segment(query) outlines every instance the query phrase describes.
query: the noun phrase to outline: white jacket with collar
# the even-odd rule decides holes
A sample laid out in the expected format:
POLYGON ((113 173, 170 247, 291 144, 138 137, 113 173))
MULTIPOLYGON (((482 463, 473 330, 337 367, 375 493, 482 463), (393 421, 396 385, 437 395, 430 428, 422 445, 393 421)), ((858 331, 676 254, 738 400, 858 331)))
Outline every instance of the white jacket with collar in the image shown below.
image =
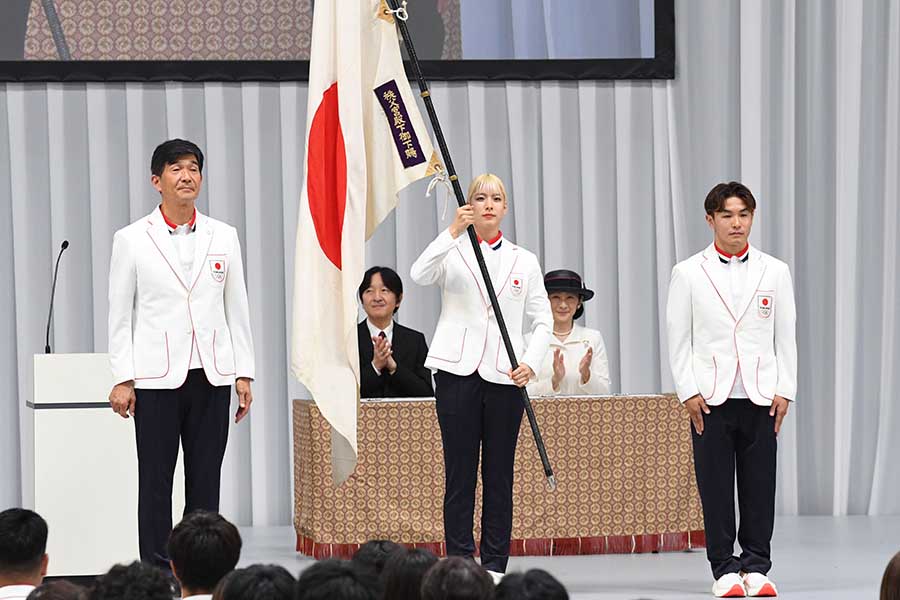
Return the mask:
MULTIPOLYGON (((428 368, 465 376, 477 371, 485 381, 513 385, 508 375, 510 364, 474 253, 466 232, 455 239, 445 229, 423 252, 411 267, 411 278, 420 285, 439 284, 442 291, 442 310, 425 364, 428 368)), ((492 281, 517 359, 537 372, 547 351, 551 335, 552 319, 548 297, 544 287, 542 271, 534 254, 505 239, 497 252, 501 253, 496 281, 492 281), (523 335, 525 326, 530 326, 530 341, 526 348, 523 335)))
POLYGON ((570 333, 564 342, 559 341, 555 336, 551 337, 549 349, 539 370, 536 370, 536 378, 528 386, 529 395, 534 396, 605 395, 610 393, 610 380, 608 362, 604 341, 600 331, 584 327, 575 323, 570 333), (560 383, 559 390, 554 390, 552 385, 554 353, 556 349, 562 350, 565 369, 565 375, 560 383), (590 369, 590 380, 582 385, 579 364, 589 347, 594 351, 590 369))
POLYGON ((775 395, 794 401, 797 389, 797 355, 795 331, 796 312, 790 271, 787 264, 752 247, 749 251, 747 281, 736 311, 731 308, 728 274, 720 262, 714 245, 678 264, 672 270, 667 307, 667 322, 669 357, 678 397, 682 402, 699 393, 708 405, 719 405, 727 400, 740 367, 743 385, 751 401, 757 405, 770 406, 775 395))
POLYGON ((117 231, 114 238, 109 277, 109 357, 115 383, 134 380, 136 389, 176 389, 185 382, 191 359, 192 344, 195 340, 206 377, 213 386, 232 385, 237 377, 254 378, 255 370, 247 294, 244 278, 240 245, 235 228, 196 212, 195 253, 191 278, 185 281, 176 249, 159 207, 147 216, 117 231))

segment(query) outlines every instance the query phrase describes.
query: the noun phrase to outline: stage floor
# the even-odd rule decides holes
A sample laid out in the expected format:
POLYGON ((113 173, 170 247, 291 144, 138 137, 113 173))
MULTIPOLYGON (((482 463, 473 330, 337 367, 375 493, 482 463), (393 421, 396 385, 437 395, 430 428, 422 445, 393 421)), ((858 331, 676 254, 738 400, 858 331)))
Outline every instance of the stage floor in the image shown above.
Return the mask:
MULTIPOLYGON (((888 561, 900 548, 900 517, 779 517, 776 522, 773 550, 774 567, 770 575, 779 587, 780 597, 790 600, 849 600, 877 598, 882 573, 888 561)), ((710 598, 711 577, 703 550, 677 553, 567 557, 523 557, 511 559, 509 571, 539 567, 552 573, 568 588, 571 600, 663 600, 710 598)), ((257 563, 281 564, 295 575, 313 560, 294 552, 295 534, 291 527, 257 527, 240 529, 245 542, 239 567, 257 563)))

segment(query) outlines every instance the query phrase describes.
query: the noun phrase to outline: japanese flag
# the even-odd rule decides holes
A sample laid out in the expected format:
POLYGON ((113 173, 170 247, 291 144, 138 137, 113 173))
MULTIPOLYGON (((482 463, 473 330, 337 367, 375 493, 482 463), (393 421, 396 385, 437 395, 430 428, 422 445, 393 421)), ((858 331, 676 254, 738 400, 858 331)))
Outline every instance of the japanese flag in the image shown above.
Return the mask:
POLYGON ((311 47, 304 178, 298 221, 295 261, 291 366, 294 374, 310 391, 321 413, 333 427, 332 448, 334 482, 341 483, 352 473, 356 465, 359 394, 359 365, 356 328, 358 311, 356 293, 364 272, 364 242, 396 205, 398 192, 410 183, 434 173, 439 165, 403 68, 396 25, 383 0, 330 0, 315 3, 311 47))

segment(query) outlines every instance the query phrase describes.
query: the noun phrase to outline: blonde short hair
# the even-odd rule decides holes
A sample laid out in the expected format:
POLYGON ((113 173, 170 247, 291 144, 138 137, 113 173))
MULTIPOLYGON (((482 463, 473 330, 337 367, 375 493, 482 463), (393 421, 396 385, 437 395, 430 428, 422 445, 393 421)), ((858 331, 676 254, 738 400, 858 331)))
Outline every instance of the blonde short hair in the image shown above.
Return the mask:
POLYGON ((484 173, 474 178, 470 184, 467 196, 467 202, 471 203, 473 197, 483 188, 492 188, 498 190, 504 202, 507 202, 507 195, 503 181, 497 175, 490 173, 484 173))

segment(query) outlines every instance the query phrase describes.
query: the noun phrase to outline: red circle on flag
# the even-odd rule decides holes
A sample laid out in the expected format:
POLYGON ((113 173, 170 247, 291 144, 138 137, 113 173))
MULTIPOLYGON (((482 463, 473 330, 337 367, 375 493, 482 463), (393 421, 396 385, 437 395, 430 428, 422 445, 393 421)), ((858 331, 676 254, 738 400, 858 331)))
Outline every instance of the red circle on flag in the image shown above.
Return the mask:
POLYGON ((216 262, 215 265, 215 269, 220 270, 221 268, 221 264, 218 262, 216 262))
POLYGON ((517 279, 513 281, 514 285, 519 285, 519 280, 517 279))
POLYGON ((766 298, 765 297, 762 301, 763 306, 767 306, 769 304, 769 300, 766 298))
POLYGON ((307 184, 308 206, 321 250, 331 263, 341 270, 342 264, 342 234, 347 194, 347 165, 345 148, 339 114, 338 89, 336 81, 324 93, 311 123, 307 145, 307 184))

